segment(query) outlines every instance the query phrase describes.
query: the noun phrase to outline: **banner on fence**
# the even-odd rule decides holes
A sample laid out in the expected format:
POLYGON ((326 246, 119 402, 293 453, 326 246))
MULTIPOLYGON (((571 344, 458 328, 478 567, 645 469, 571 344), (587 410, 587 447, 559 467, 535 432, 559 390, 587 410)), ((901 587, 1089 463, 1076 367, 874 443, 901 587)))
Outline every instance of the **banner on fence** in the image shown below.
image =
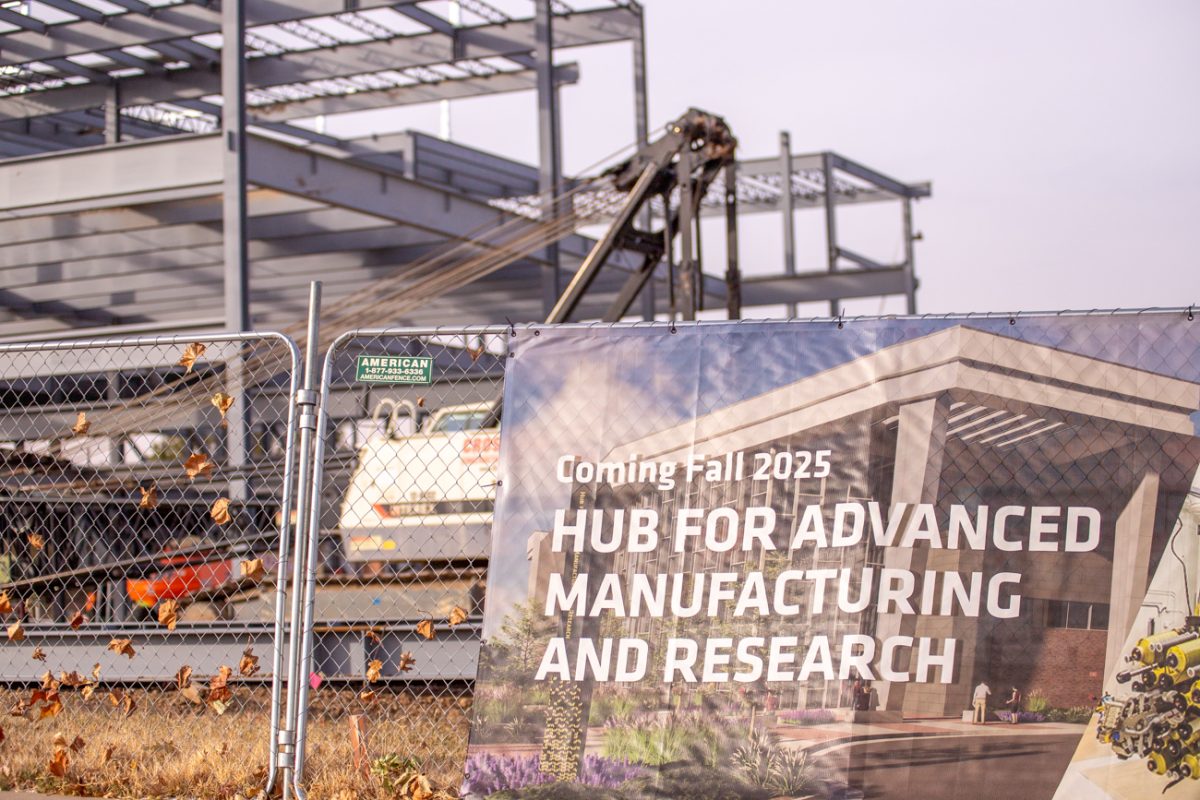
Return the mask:
POLYGON ((508 368, 493 551, 466 787, 470 796, 517 798, 975 798, 1003 786, 1004 797, 1150 798, 1179 781, 1200 790, 1200 557, 1196 474, 1200 456, 1200 325, 1179 314, 703 325, 699 327, 565 328, 516 335, 508 368))

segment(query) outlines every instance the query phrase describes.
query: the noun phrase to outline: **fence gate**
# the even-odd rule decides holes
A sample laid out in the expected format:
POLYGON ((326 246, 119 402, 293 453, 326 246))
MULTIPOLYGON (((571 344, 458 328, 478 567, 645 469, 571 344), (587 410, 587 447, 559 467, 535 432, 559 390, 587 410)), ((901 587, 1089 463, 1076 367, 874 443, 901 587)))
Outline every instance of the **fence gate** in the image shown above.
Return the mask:
POLYGON ((471 686, 477 667, 479 630, 495 493, 504 362, 508 349, 508 328, 353 331, 334 340, 324 362, 316 448, 304 606, 305 643, 299 681, 296 780, 315 797, 390 796, 408 780, 427 781, 430 791, 458 790, 466 748, 471 686))
POLYGON ((7 635, 0 643, 6 781, 55 789, 47 775, 90 794, 212 796, 253 795, 274 772, 276 724, 281 696, 281 597, 292 513, 294 406, 300 364, 297 346, 282 334, 246 334, 2 345, 0 351, 0 612, 7 635))

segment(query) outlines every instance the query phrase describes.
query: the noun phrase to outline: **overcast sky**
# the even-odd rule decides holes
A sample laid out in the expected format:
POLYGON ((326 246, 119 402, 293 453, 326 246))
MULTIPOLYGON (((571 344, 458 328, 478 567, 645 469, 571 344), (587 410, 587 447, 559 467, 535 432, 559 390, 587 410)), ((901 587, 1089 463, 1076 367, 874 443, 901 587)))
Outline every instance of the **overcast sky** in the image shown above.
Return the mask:
MULTIPOLYGON (((919 309, 930 312, 1183 305, 1200 301, 1200 5, 1196 1, 1019 3, 913 0, 909 2, 646 0, 650 120, 654 131, 692 105, 724 115, 740 140, 743 158, 777 154, 779 130, 790 130, 794 153, 832 149, 902 180, 932 180, 934 197, 917 204, 919 309)), ((558 60, 580 62, 581 83, 563 90, 564 161, 567 172, 580 170, 633 139, 630 46, 624 44, 561 53, 558 60)), ((536 159, 535 98, 527 95, 456 102, 453 107, 453 138, 522 159, 536 159)), ((857 208, 840 213, 843 244, 886 262, 900 258, 899 208, 857 208)), ((779 271, 783 254, 778 214, 743 219, 742 259, 748 272, 779 271)), ((823 268, 820 212, 797 212, 800 270, 823 268)), ((438 128, 436 108, 415 112, 388 112, 354 126, 438 128)), ((863 300, 848 306, 851 313, 902 312, 900 301, 863 300)), ((706 258, 720 256, 717 232, 706 230, 706 258)))

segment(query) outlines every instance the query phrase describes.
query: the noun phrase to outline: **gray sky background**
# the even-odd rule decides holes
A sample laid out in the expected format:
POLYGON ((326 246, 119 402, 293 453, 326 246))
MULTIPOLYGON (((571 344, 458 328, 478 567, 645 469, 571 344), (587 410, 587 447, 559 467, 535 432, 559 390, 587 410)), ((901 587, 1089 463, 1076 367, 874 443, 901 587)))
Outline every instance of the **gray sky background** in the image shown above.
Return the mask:
MULTIPOLYGON (((935 195, 917 205, 919 309, 928 312, 1180 305, 1200 301, 1200 146, 1200 4, 1191 0, 1019 3, 914 0, 910 2, 646 0, 650 121, 654 131, 692 105, 726 116, 747 158, 776 154, 779 130, 790 130, 795 153, 832 149, 902 180, 932 180, 935 195)), ((576 172, 633 140, 630 46, 616 45, 561 53, 558 60, 580 62, 581 83, 562 90, 565 170, 576 172)), ((532 162, 537 157, 535 99, 528 94, 456 102, 452 107, 454 139, 532 162)), ((889 262, 900 258, 899 207, 845 208, 838 217, 844 245, 889 262)), ((778 214, 744 219, 741 253, 747 272, 779 271, 783 256, 778 214)), ((360 133, 412 127, 437 132, 437 109, 390 111, 330 122, 330 133, 360 133)), ((822 269, 823 240, 818 212, 797 211, 799 269, 822 269)), ((900 299, 856 301, 847 313, 902 312, 900 299)), ((723 257, 716 229, 706 230, 705 258, 723 257)))

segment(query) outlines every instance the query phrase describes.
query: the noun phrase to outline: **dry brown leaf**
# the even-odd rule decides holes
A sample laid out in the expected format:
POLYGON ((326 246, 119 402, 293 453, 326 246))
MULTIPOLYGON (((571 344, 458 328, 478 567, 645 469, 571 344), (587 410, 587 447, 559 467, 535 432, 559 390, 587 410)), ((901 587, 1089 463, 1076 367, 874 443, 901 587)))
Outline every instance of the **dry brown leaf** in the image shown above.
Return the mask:
POLYGON ((124 693, 122 689, 114 687, 114 688, 110 690, 107 696, 110 703, 114 708, 120 705, 124 697, 124 693))
POLYGON ((11 613, 12 609, 11 601, 6 591, 0 591, 0 614, 6 614, 11 613))
POLYGON ((0 727, 0 742, 1 744, 4 740, 4 732, 2 727, 0 727))
POLYGON ((253 654, 253 647, 248 647, 244 650, 239 662, 238 671, 243 677, 251 677, 259 671, 259 658, 253 654))
POLYGON ((60 732, 57 732, 52 739, 52 744, 57 748, 63 748, 67 747, 68 743, 64 734, 60 732))
POLYGON ((40 534, 31 532, 27 534, 27 539, 30 546, 34 551, 40 551, 44 549, 45 542, 44 537, 40 534))
POLYGON ((193 671, 190 665, 184 665, 177 671, 176 678, 176 686, 178 690, 182 690, 186 688, 190 685, 190 679, 193 671))
POLYGON ((7 627, 7 637, 10 641, 19 642, 25 640, 25 633, 20 621, 18 620, 7 627))
POLYGON ((205 702, 219 714, 224 714, 224 708, 218 709, 215 703, 224 706, 225 702, 231 699, 232 693, 227 684, 233 672, 232 668, 223 664, 219 669, 217 674, 210 679, 208 694, 205 702))
POLYGON ((131 643, 131 639, 123 639, 113 638, 107 646, 107 649, 117 654, 125 655, 131 659, 135 656, 135 651, 131 643))
POLYGON ((189 685, 180 690, 180 695, 194 705, 201 705, 203 701, 200 695, 199 689, 193 685, 189 685))
POLYGON ((416 662, 415 657, 409 652, 404 652, 400 657, 398 664, 398 669, 403 672, 407 672, 412 669, 416 662))
POLYGON ((223 715, 228 708, 228 704, 223 700, 214 700, 209 702, 209 707, 219 716, 223 715))
POLYGON ((91 672, 93 679, 98 681, 100 677, 101 671, 101 667, 100 663, 95 663, 91 672))
POLYGON ((368 682, 373 683, 380 680, 383 665, 381 660, 372 660, 368 665, 366 673, 366 678, 368 682))
POLYGON ((416 630, 418 634, 428 640, 434 639, 436 635, 436 631, 432 620, 423 620, 418 623, 416 630))
POLYGON ((374 702, 376 698, 376 693, 371 690, 363 690, 358 696, 361 701, 368 704, 374 702))
POLYGON ((78 753, 82 751, 86 745, 85 741, 80 736, 76 735, 73 740, 68 746, 72 751, 78 753))
POLYGON ((207 345, 197 342, 187 345, 177 364, 186 367, 185 375, 191 372, 197 359, 204 355, 207 345))
POLYGON ((451 627, 455 627, 467 620, 468 616, 467 612, 460 607, 454 606, 451 610, 449 616, 449 624, 451 627))
POLYGON ((31 658, 38 661, 45 662, 47 657, 46 655, 40 646, 35 646, 31 658))
POLYGON ((240 573, 242 578, 250 580, 259 580, 263 578, 265 574, 265 570, 263 564, 262 559, 257 558, 253 559, 240 561, 240 573))
POLYGON ((423 396, 419 396, 416 401, 417 407, 422 408, 425 406, 425 399, 423 396))
POLYGON ((466 350, 473 364, 478 361, 478 360, 485 351, 484 347, 481 345, 477 348, 467 346, 466 350))
POLYGON ((227 498, 218 498, 213 504, 210 510, 210 516, 217 525, 225 525, 231 521, 231 516, 229 512, 230 500, 227 498))
POLYGON ((77 435, 86 435, 90 428, 91 423, 87 418, 86 413, 83 411, 78 412, 76 421, 72 428, 72 432, 77 435))
POLYGON ((80 693, 84 700, 90 700, 97 688, 95 684, 91 684, 89 683, 81 688, 80 693))
POLYGON ((160 624, 165 626, 170 631, 174 631, 178 620, 178 602, 172 599, 169 599, 159 602, 157 616, 160 624))
POLYGON ((207 477, 211 476, 214 467, 213 463, 206 454, 202 453, 192 452, 184 463, 186 473, 190 479, 194 479, 199 476, 207 477))
POLYGON ((141 495, 138 505, 138 509, 150 510, 154 509, 158 504, 158 495, 156 485, 152 485, 148 487, 138 487, 141 495))
POLYGON ((370 641, 376 644, 381 644, 381 638, 377 632, 372 629, 368 629, 364 634, 365 638, 370 641))
POLYGON ((105 750, 102 756, 101 761, 101 766, 105 765, 111 761, 115 746, 110 744, 105 750))
POLYGON ((66 749, 62 748, 55 751, 48 765, 48 769, 51 774, 60 778, 65 778, 69 762, 69 760, 66 749))
POLYGON ((218 409, 221 415, 223 423, 227 413, 235 401, 234 397, 222 392, 217 392, 212 397, 210 401, 212 405, 218 409))
POLYGON ((53 674, 49 669, 40 677, 41 683, 41 689, 45 691, 55 691, 60 687, 60 682, 54 678, 53 674))
POLYGON ((53 692, 39 711, 39 720, 44 718, 57 716, 63 710, 63 705, 57 692, 53 692))
POLYGON ((136 709, 136 703, 132 694, 126 694, 122 701, 122 715, 127 718, 131 716, 136 709))
POLYGON ((77 630, 86 621, 82 611, 76 611, 69 620, 69 626, 73 629, 77 630))
POLYGON ((28 712, 33 704, 19 698, 16 703, 9 709, 8 714, 14 717, 26 717, 28 712))
POLYGON ((65 686, 74 688, 88 685, 90 682, 84 677, 76 671, 66 672, 61 670, 60 675, 60 683, 65 686))

